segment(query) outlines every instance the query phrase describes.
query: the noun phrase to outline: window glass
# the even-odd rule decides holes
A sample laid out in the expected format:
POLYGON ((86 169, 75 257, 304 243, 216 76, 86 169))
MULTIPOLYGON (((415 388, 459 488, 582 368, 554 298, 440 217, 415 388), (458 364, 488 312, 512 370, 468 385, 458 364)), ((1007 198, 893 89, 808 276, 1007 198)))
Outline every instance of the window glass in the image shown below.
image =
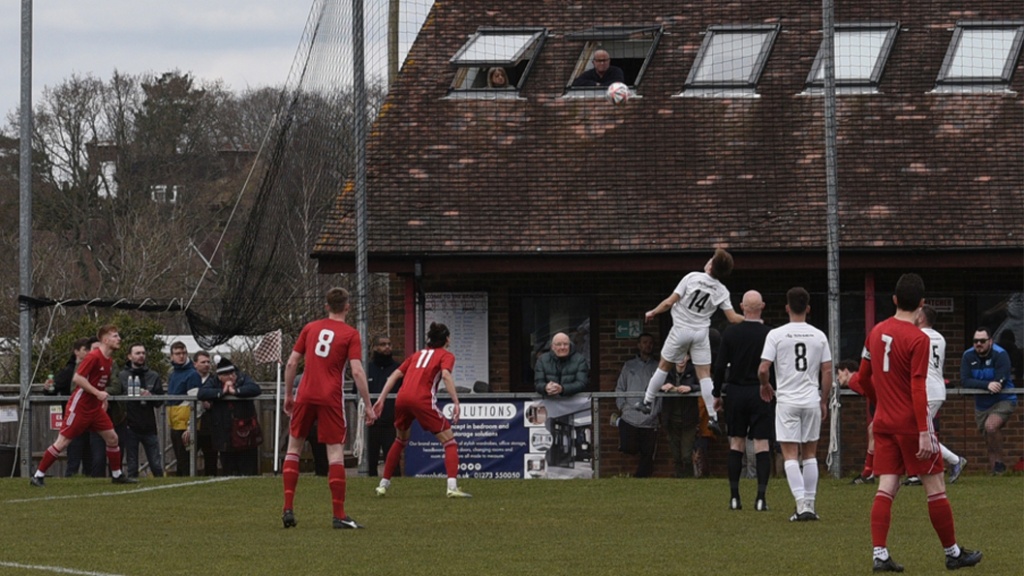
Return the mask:
POLYGON ((705 37, 687 81, 687 88, 755 88, 762 73, 778 30, 777 26, 730 27, 712 26, 705 37))
POLYGON ((450 60, 456 69, 450 91, 480 91, 490 94, 507 91, 513 92, 521 88, 543 43, 546 33, 545 29, 480 29, 470 38, 450 60))
POLYGON ((519 382, 513 382, 516 391, 534 391, 534 367, 539 356, 549 350, 552 337, 557 333, 562 332, 566 333, 572 342, 573 350, 584 355, 591 367, 590 381, 587 389, 596 389, 597 375, 592 358, 592 351, 597 344, 591 334, 593 298, 587 296, 565 295, 540 296, 524 296, 520 302, 521 311, 519 335, 521 352, 518 359, 512 359, 519 365, 521 376, 519 382))
MULTIPOLYGON (((585 43, 567 85, 570 90, 589 89, 595 88, 592 83, 579 80, 582 74, 590 72, 595 66, 594 55, 599 51, 607 52, 610 57, 610 65, 622 71, 622 82, 632 87, 637 86, 642 80, 644 72, 653 54, 662 33, 661 26, 647 27, 598 27, 582 32, 568 35, 568 40, 583 40, 585 43)), ((600 89, 605 86, 595 86, 600 89)))
POLYGON ((1019 24, 1007 25, 981 23, 977 24, 958 23, 948 48, 938 80, 941 83, 1008 83, 1020 53, 1024 26, 1019 24))
MULTIPOLYGON (((897 30, 897 24, 888 24, 880 27, 836 25, 834 44, 835 77, 837 85, 877 85, 893 44, 897 30)), ((824 82, 824 64, 823 59, 824 45, 822 45, 816 58, 808 83, 821 86, 824 82)))

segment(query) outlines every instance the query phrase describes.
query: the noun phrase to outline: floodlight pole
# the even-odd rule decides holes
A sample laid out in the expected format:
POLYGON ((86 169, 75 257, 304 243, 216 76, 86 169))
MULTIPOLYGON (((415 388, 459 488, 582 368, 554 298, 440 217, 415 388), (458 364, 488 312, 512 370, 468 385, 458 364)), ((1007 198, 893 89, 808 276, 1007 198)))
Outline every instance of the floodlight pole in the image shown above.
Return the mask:
POLYGON ((842 474, 841 459, 841 428, 840 391, 835 378, 835 367, 840 360, 840 303, 838 193, 837 158, 836 144, 837 138, 834 56, 834 8, 832 0, 823 0, 823 23, 824 103, 826 179, 827 195, 827 249, 829 324, 829 340, 832 352, 833 395, 829 400, 832 420, 830 437, 829 470, 834 478, 840 478, 842 474))
MULTIPOLYGON (((357 288, 356 295, 357 329, 362 336, 362 356, 365 366, 368 359, 369 289, 367 231, 366 170, 366 122, 367 100, 365 80, 364 29, 364 11, 363 0, 353 0, 352 9, 353 75, 353 124, 355 155, 354 192, 356 240, 355 251, 357 288)), ((367 458, 360 458, 360 474, 366 474, 367 458)))
MULTIPOLYGON (((19 250, 20 294, 27 296, 32 294, 31 261, 32 241, 32 114, 32 0, 21 0, 21 60, 19 202, 19 250)), ((28 422, 31 407, 28 401, 31 385, 32 364, 31 319, 30 310, 22 305, 19 315, 20 381, 21 404, 20 409, 19 455, 21 476, 28 477, 30 473, 31 457, 30 428, 28 422)))

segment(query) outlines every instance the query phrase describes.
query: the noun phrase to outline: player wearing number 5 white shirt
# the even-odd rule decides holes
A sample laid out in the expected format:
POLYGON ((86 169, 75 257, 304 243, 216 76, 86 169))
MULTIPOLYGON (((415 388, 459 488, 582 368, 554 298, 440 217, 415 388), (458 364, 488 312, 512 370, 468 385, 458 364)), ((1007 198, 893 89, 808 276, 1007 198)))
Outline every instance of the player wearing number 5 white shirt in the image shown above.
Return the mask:
POLYGON ((796 510, 790 521, 817 520, 815 502, 818 473, 816 454, 822 419, 827 416, 827 404, 832 384, 832 358, 828 342, 823 332, 805 322, 809 309, 809 294, 803 287, 794 287, 788 291, 786 309, 791 322, 768 332, 758 371, 762 400, 771 401, 773 393, 769 379, 769 371, 774 364, 777 386, 774 395, 777 399, 776 412, 776 439, 780 444, 785 464, 786 477, 796 503, 796 510))
MULTIPOLYGON (((943 371, 945 356, 946 342, 944 338, 933 326, 937 318, 937 311, 932 307, 926 304, 916 311, 915 324, 929 337, 931 354, 929 358, 928 374, 926 382, 926 387, 928 402, 928 417, 929 421, 933 420, 946 399, 946 389, 943 371)), ((966 459, 956 454, 943 444, 939 442, 939 448, 943 459, 949 466, 950 473, 948 483, 952 484, 956 482, 967 463, 966 459)), ((920 479, 914 475, 907 479, 906 484, 920 484, 920 479)))
POLYGON ((729 322, 735 324, 743 321, 743 316, 733 310, 728 289, 720 282, 728 277, 733 268, 733 257, 724 249, 717 249, 712 257, 706 264, 703 272, 691 272, 684 277, 670 296, 645 314, 645 321, 650 321, 659 314, 671 310, 673 326, 663 346, 658 367, 648 384, 643 400, 637 403, 636 408, 646 414, 650 413, 655 395, 665 382, 668 374, 676 364, 682 364, 689 355, 699 381, 700 391, 709 415, 709 426, 717 435, 721 432, 714 409, 713 384, 711 377, 711 361, 712 357, 708 334, 712 315, 719 309, 724 312, 729 322))
POLYGON ((368 425, 376 419, 371 407, 368 385, 362 362, 362 347, 359 333, 344 321, 350 308, 348 291, 342 288, 332 288, 326 295, 327 318, 315 321, 304 326, 287 361, 285 372, 284 410, 290 417, 288 446, 282 470, 284 486, 284 505, 282 519, 285 529, 297 525, 292 506, 299 475, 299 458, 302 448, 314 422, 317 426, 319 441, 327 445, 328 468, 328 482, 332 498, 334 528, 350 529, 363 527, 346 515, 344 508, 346 479, 344 464, 344 449, 347 427, 344 410, 343 389, 346 363, 350 366, 359 396, 363 401, 368 425), (293 387, 299 363, 301 359, 305 359, 305 370, 297 397, 293 397, 293 387))

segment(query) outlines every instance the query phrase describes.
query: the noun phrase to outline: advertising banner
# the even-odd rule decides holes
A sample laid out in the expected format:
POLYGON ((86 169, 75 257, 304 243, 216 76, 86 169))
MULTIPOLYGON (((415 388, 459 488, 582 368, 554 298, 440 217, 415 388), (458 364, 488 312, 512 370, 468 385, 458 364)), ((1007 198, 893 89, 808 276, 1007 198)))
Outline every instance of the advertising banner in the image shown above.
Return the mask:
MULTIPOLYGON (((593 431, 590 396, 584 394, 569 399, 521 400, 478 402, 461 402, 461 419, 452 427, 458 444, 460 467, 458 477, 510 479, 537 478, 593 478, 593 431)), ((406 451, 406 475, 416 477, 445 477, 443 448, 434 435, 423 431, 418 424, 414 424, 406 451)), ((452 409, 450 402, 439 401, 438 405, 450 421, 452 409)))

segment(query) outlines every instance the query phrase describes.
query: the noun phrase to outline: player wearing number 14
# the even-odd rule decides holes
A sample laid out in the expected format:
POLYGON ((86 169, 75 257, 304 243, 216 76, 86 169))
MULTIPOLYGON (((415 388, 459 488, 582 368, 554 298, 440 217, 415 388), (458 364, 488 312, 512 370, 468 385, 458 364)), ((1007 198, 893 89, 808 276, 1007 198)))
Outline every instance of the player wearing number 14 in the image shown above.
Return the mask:
POLYGON ((299 475, 299 455, 313 423, 317 423, 319 441, 327 445, 328 481, 332 500, 334 528, 358 528, 362 527, 345 514, 346 477, 344 463, 344 446, 347 428, 344 410, 343 389, 346 363, 351 367, 352 376, 365 407, 367 425, 376 419, 371 407, 367 381, 362 362, 362 347, 359 333, 344 321, 350 309, 348 292, 342 288, 332 288, 326 295, 327 318, 308 323, 302 330, 286 363, 284 409, 290 417, 288 446, 282 470, 284 489, 284 503, 282 519, 285 529, 296 526, 293 502, 299 475), (299 363, 302 359, 306 360, 301 388, 293 398, 293 387, 299 363))
POLYGON ((711 349, 709 339, 709 332, 711 317, 717 309, 722 309, 729 322, 735 324, 743 321, 743 316, 733 310, 728 289, 721 283, 733 270, 733 260, 731 255, 723 249, 717 249, 702 271, 689 273, 680 282, 672 293, 656 307, 645 314, 645 321, 649 322, 659 314, 671 310, 673 326, 663 346, 658 367, 649 382, 643 400, 637 403, 636 408, 645 414, 650 413, 655 395, 664 384, 669 372, 675 365, 684 363, 688 356, 691 360, 699 380, 700 391, 709 415, 709 426, 717 435, 721 432, 714 409, 713 386, 711 375, 711 349))

